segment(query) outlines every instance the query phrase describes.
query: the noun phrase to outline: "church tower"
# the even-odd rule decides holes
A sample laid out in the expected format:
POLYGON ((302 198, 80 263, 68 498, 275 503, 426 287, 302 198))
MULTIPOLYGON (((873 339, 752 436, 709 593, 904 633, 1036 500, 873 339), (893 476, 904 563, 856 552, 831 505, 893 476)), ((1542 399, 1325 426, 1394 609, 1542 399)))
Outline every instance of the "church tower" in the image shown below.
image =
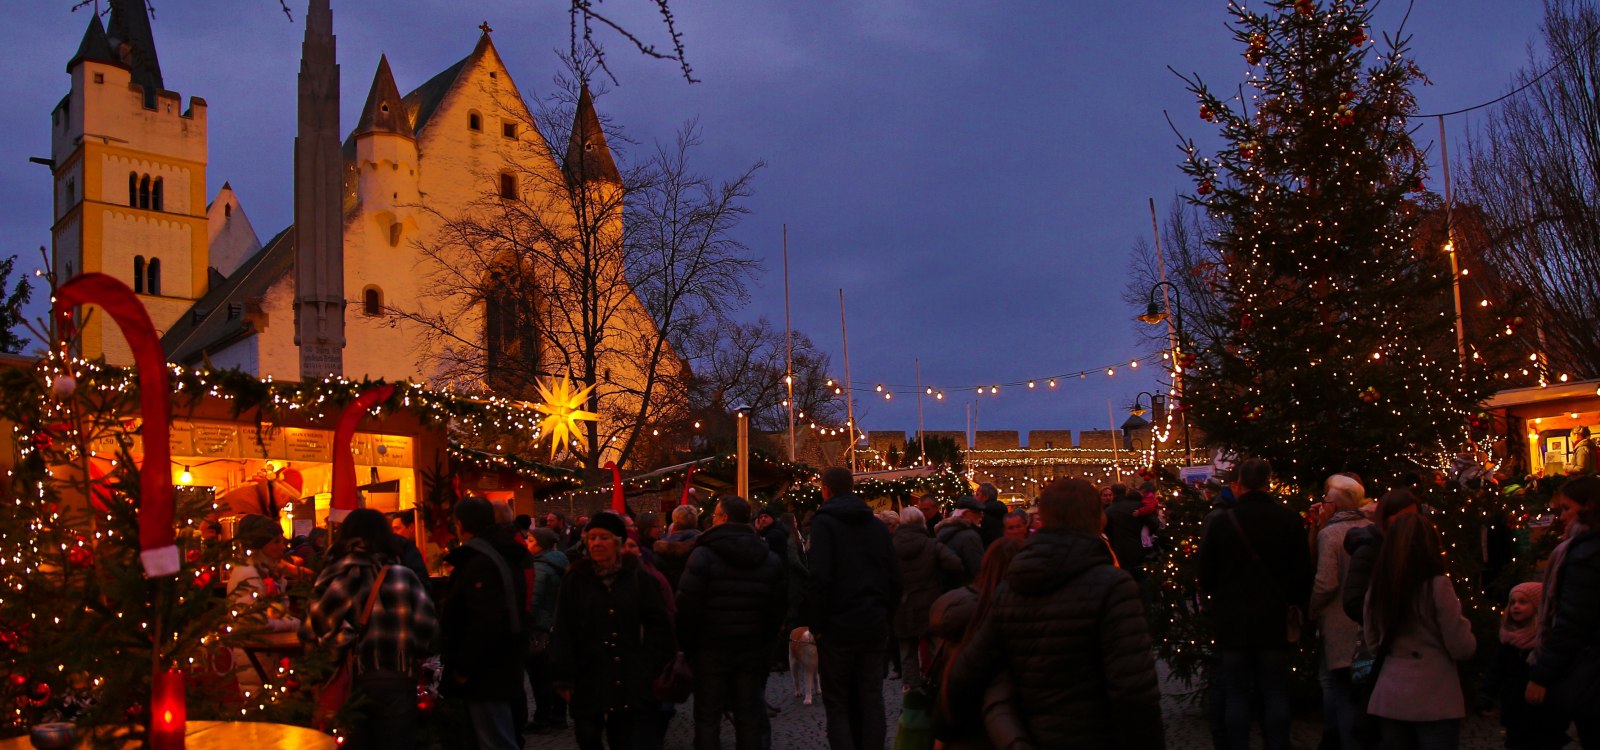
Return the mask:
MULTIPOLYGON (((194 96, 185 110, 180 94, 165 89, 144 0, 110 0, 109 27, 93 14, 75 55, 67 64, 72 88, 52 112, 52 168, 54 187, 53 270, 63 280, 81 272, 102 272, 122 280, 139 295, 158 330, 164 332, 207 290, 208 266, 206 102, 194 96)), ((87 357, 104 356, 110 364, 132 364, 131 350, 114 325, 104 325, 104 316, 94 315, 81 332, 80 353, 87 357)))
POLYGON ((342 374, 345 339, 345 311, 340 133, 339 128, 339 76, 329 0, 309 0, 299 77, 298 132, 294 145, 294 228, 296 235, 294 266, 295 345, 299 348, 301 380, 342 374))

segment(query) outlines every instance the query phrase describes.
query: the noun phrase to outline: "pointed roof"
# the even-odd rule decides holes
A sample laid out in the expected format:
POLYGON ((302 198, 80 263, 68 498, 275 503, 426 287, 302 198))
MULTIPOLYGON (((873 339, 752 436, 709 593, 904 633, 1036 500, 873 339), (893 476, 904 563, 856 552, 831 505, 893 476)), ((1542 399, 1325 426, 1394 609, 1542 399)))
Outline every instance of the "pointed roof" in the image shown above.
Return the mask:
POLYGON ((414 138, 407 111, 395 83, 385 54, 381 58, 360 119, 353 133, 357 137, 370 133, 391 133, 414 138))
POLYGON ((121 61, 114 56, 104 28, 97 14, 91 14, 91 20, 77 51, 66 66, 69 72, 81 61, 92 61, 117 65, 122 65, 121 61))
POLYGON ((569 182, 602 181, 620 184, 621 178, 606 141, 588 86, 584 83, 578 100, 572 132, 565 158, 564 167, 569 182))
POLYGON ((488 33, 484 33, 469 55, 432 77, 426 82, 405 96, 404 101, 408 109, 413 115, 412 132, 420 134, 446 96, 455 86, 463 71, 494 47, 488 33))
POLYGON ((132 73, 132 82, 144 86, 148 96, 165 88, 148 15, 145 0, 110 0, 111 13, 109 25, 106 30, 111 50, 132 73))
POLYGON ((282 231, 219 283, 215 283, 187 312, 173 323, 161 338, 168 361, 186 364, 196 363, 205 355, 219 351, 231 344, 259 332, 254 319, 246 315, 249 305, 260 303, 272 286, 292 274, 296 245, 296 234, 292 226, 282 231))

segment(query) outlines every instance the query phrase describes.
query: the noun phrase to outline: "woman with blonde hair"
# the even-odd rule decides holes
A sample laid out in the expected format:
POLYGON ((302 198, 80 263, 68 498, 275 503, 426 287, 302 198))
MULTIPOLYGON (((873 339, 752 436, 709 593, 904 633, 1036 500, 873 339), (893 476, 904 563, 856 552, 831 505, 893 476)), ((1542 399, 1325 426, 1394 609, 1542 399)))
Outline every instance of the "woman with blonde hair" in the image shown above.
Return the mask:
POLYGON ((1317 622, 1322 636, 1322 652, 1319 671, 1323 700, 1325 746, 1352 749, 1357 747, 1352 731, 1355 706, 1350 678, 1350 666, 1360 632, 1360 625, 1347 616, 1340 604, 1340 595, 1348 572, 1350 555, 1345 548, 1345 537, 1350 531, 1372 524, 1359 510, 1365 501, 1364 487, 1349 475, 1335 474, 1326 479, 1324 500, 1332 511, 1314 539, 1313 548, 1316 559, 1316 571, 1308 614, 1310 619, 1317 622))

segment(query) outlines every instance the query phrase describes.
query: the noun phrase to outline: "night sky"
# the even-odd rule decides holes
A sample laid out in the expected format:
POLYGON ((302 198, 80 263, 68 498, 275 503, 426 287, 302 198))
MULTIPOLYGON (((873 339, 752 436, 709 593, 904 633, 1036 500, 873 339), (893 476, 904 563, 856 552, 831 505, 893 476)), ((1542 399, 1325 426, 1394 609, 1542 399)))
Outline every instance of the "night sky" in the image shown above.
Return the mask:
MULTIPOLYGON (((687 84, 673 63, 648 60, 611 38, 610 63, 619 80, 597 104, 644 151, 696 117, 705 138, 698 165, 712 175, 732 176, 759 159, 767 162, 739 235, 767 265, 742 318, 783 320, 780 227, 788 223, 794 324, 833 354, 835 375, 843 377, 837 289, 848 297, 852 375, 858 383, 910 383, 919 356, 925 383, 946 390, 1121 365, 1116 376, 1066 380, 1053 392, 1003 387, 999 397, 957 393, 925 410, 928 429, 964 429, 967 403, 979 399, 980 429, 1105 429, 1110 398, 1119 424, 1134 393, 1153 387, 1152 367, 1129 372, 1126 360, 1143 354, 1135 310, 1122 301, 1132 247, 1150 236, 1147 198, 1164 214, 1175 195, 1188 189, 1163 111, 1204 146, 1210 133, 1171 67, 1204 76, 1216 89, 1232 89, 1246 66, 1227 29, 1224 0, 1128 0, 1121 2, 956 3, 921 0, 813 0, 808 2, 672 0, 698 83, 687 84)), ((292 0, 292 24, 272 0, 158 0, 155 35, 167 87, 210 105, 210 194, 231 181, 263 241, 290 222, 295 89, 304 0, 292 0)), ((485 20, 526 99, 546 97, 567 39, 566 0, 392 0, 334 1, 346 130, 354 126, 381 52, 387 54, 403 93, 470 53, 485 20)), ((70 85, 64 69, 88 22, 87 10, 71 13, 72 0, 12 0, 0 38, 5 100, 0 147, 0 252, 32 271, 40 244, 49 244, 50 184, 47 169, 26 161, 49 153, 49 114, 70 85)), ((1423 113, 1459 109, 1502 95, 1537 33, 1542 4, 1529 0, 1415 0, 1407 24, 1413 55, 1434 84, 1417 91, 1423 113)), ((858 415, 865 429, 916 429, 915 399, 860 395, 858 415)), ((654 42, 668 41, 647 0, 614 0, 599 6, 654 42)), ((1453 156, 1488 109, 1447 119, 1453 156)), ((1391 0, 1380 5, 1375 37, 1396 27, 1408 4, 1391 0)), ((1437 144, 1437 123, 1417 120, 1419 142, 1437 144)))

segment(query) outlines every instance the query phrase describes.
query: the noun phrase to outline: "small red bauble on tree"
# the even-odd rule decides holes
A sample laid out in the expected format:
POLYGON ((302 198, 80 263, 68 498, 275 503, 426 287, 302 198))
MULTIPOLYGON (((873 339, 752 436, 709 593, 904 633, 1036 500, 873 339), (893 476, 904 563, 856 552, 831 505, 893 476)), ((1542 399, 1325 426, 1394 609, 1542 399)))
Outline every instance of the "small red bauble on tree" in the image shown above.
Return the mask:
POLYGON ((1370 404, 1376 403, 1381 397, 1381 392, 1374 387, 1369 386, 1359 393, 1359 398, 1364 402, 1370 404))
POLYGON ((1199 109, 1199 115, 1202 120, 1209 122, 1213 122, 1215 119, 1215 112, 1208 104, 1202 104, 1199 109))
POLYGON ((88 548, 77 546, 67 549, 67 559, 70 565, 79 568, 89 567, 93 560, 93 554, 88 548))
POLYGON ((1252 65, 1258 64, 1264 56, 1266 49, 1268 40, 1266 35, 1261 33, 1257 33, 1250 36, 1249 45, 1245 53, 1245 57, 1248 63, 1252 65))
POLYGON ((1336 123, 1340 126, 1344 127, 1352 125, 1354 122, 1354 112, 1348 108, 1340 111, 1336 118, 1336 123))
POLYGON ((1303 17, 1310 17, 1314 15, 1316 10, 1316 5, 1314 0, 1296 0, 1294 6, 1297 13, 1303 17))
POLYGON ((48 702, 52 693, 49 683, 37 682, 30 689, 26 697, 29 704, 35 707, 41 706, 48 702))
POLYGON ((195 580, 195 584, 198 588, 203 589, 209 588, 212 584, 214 579, 211 570, 205 570, 197 573, 195 580))
POLYGON ((1210 180, 1202 180, 1199 184, 1196 189, 1197 194, 1202 195, 1210 194, 1213 190, 1213 186, 1210 180))
POLYGON ((1352 46, 1361 46, 1368 40, 1363 30, 1358 29, 1350 38, 1350 42, 1352 46))
POLYGON ((1264 411, 1262 406, 1258 405, 1246 410, 1243 416, 1247 421, 1256 421, 1262 418, 1264 411))
POLYGON ((1257 152, 1258 144, 1254 141, 1248 141, 1240 145, 1239 150, 1239 157, 1246 160, 1253 160, 1257 152))

